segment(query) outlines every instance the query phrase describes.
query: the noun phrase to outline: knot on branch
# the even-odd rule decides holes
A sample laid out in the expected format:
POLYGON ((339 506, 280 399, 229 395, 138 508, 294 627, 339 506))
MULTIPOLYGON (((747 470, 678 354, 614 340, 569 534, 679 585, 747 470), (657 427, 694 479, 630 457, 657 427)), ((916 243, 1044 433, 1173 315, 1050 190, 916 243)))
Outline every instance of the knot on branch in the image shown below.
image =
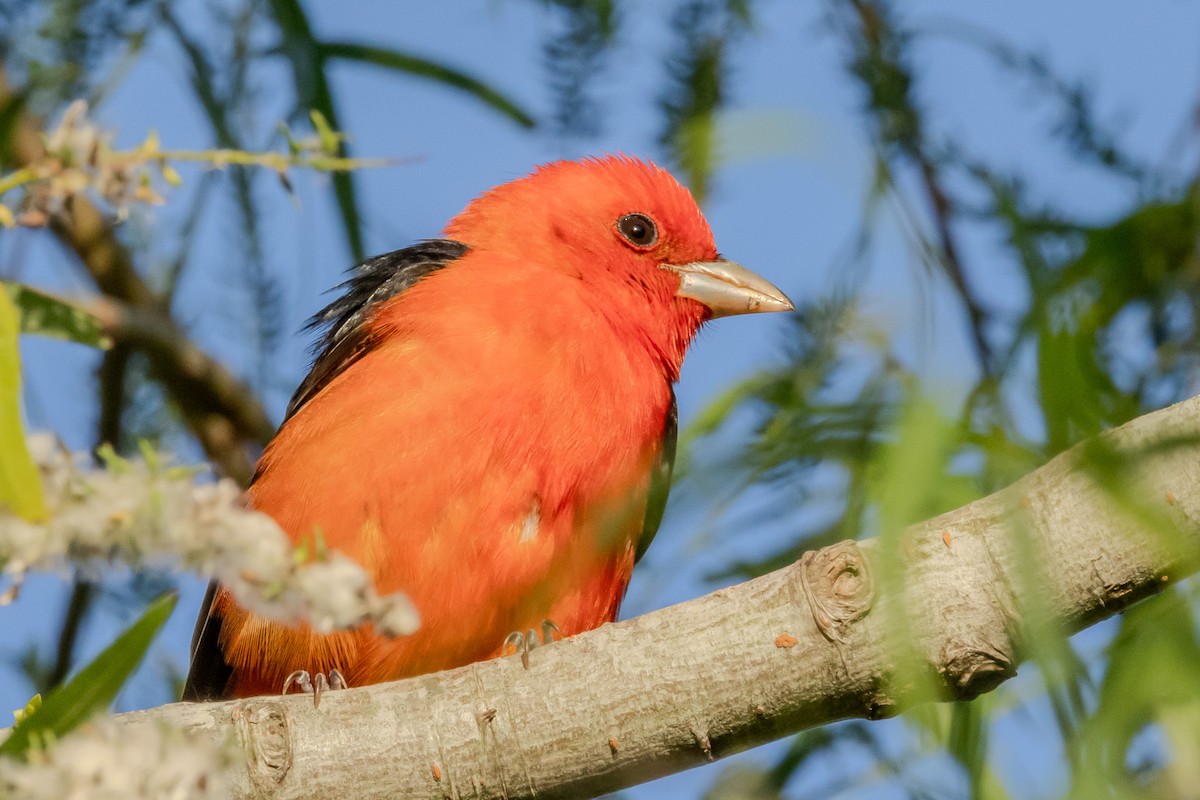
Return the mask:
POLYGON ((232 711, 232 718, 237 727, 246 756, 250 781, 259 792, 273 794, 286 777, 293 762, 291 720, 282 702, 272 698, 260 698, 238 704, 232 711))
POLYGON ((1001 683, 1014 675, 1016 671, 1010 656, 995 644, 987 641, 972 642, 956 638, 946 643, 943 649, 938 669, 950 688, 955 699, 970 700, 995 688, 1001 683))
POLYGON ((804 553, 797 564, 801 584, 817 627, 825 638, 831 642, 844 643, 846 628, 869 613, 874 597, 874 586, 867 560, 855 542, 847 540, 821 549, 804 553))

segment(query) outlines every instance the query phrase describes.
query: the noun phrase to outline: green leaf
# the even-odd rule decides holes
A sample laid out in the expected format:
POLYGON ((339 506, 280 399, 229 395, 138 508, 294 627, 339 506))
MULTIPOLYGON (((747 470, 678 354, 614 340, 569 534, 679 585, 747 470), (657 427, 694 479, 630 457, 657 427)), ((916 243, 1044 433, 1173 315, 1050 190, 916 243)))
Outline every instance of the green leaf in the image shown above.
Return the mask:
POLYGON ((43 699, 41 694, 37 693, 31 698, 23 708, 15 710, 13 713, 15 723, 19 724, 35 712, 41 705, 43 699))
POLYGON ((957 481, 948 473, 947 466, 955 445, 955 429, 945 421, 932 401, 918 394, 910 400, 902 415, 895 439, 883 448, 880 457, 875 461, 874 494, 878 501, 881 528, 885 537, 896 535, 906 526, 931 517, 974 499, 969 487, 957 481))
POLYGON ((533 117, 500 91, 471 75, 442 63, 387 48, 350 42, 335 41, 319 43, 319 50, 324 57, 355 61, 417 76, 458 89, 476 98, 524 128, 533 128, 536 124, 533 117))
POLYGON ((112 344, 103 334, 100 324, 96 318, 80 307, 58 298, 18 283, 0 281, 8 297, 20 312, 20 332, 41 335, 82 344, 106 350, 112 344))
POLYGON ((19 516, 32 521, 44 519, 47 514, 40 476, 27 447, 20 411, 20 359, 18 347, 19 317, 17 309, 6 292, 0 292, 0 506, 6 506, 19 516))
POLYGON ((27 104, 27 95, 23 93, 17 93, 0 102, 0 165, 7 169, 12 169, 12 142, 14 132, 27 104))
POLYGON ((321 143, 321 152, 333 156, 339 152, 340 144, 344 137, 340 133, 333 130, 323 114, 319 110, 310 110, 310 119, 321 143))
POLYGON ((1194 746, 1200 738, 1200 719, 1196 705, 1200 692, 1200 674, 1196 669, 1200 654, 1194 593, 1172 590, 1129 608, 1121 619, 1119 629, 1108 650, 1110 660, 1103 676, 1094 713, 1080 724, 1075 747, 1078 755, 1072 778, 1072 792, 1065 796, 1077 798, 1110 797, 1187 796, 1188 792, 1145 793, 1150 780, 1177 772, 1195 773, 1194 746), (1139 770, 1127 759, 1132 745, 1144 730, 1157 725, 1168 740, 1162 752, 1172 754, 1161 766, 1139 770))
POLYGON ((132 464, 117 453, 110 443, 106 442, 96 448, 95 455, 103 464, 108 471, 114 474, 126 474, 131 470, 132 464))
POLYGON ((155 636, 173 611, 177 601, 177 594, 169 593, 152 603, 141 617, 96 658, 67 683, 50 693, 37 708, 27 715, 16 725, 7 739, 0 743, 0 756, 20 757, 49 738, 63 736, 96 713, 106 709, 141 662, 155 636))

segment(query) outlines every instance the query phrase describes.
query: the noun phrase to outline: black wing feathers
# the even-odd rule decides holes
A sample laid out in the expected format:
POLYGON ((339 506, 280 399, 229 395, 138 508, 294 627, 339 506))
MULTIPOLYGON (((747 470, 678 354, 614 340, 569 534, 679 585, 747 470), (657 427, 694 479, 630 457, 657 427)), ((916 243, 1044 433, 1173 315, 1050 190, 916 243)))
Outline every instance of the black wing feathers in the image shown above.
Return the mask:
POLYGON ((285 421, 331 380, 360 358, 371 346, 370 336, 365 325, 374 306, 407 290, 423 278, 463 256, 470 249, 464 244, 449 239, 426 240, 409 247, 370 258, 353 268, 351 278, 338 286, 344 293, 314 316, 306 326, 306 330, 326 328, 325 332, 314 346, 315 359, 312 369, 296 391, 288 405, 285 421))
POLYGON ((673 469, 676 453, 678 433, 678 412, 676 398, 671 389, 671 403, 666 417, 663 438, 663 444, 658 461, 653 468, 647 501, 647 507, 642 532, 638 542, 635 557, 635 563, 640 560, 650 545, 657 532, 664 514, 670 489, 673 469))
POLYGON ((198 702, 224 699, 228 682, 233 670, 225 660, 219 642, 221 619, 209 613, 219 586, 215 580, 209 584, 194 631, 191 649, 191 663, 182 694, 181 700, 187 702, 198 702))
MULTIPOLYGON (((366 324, 374 306, 407 290, 423 278, 463 256, 470 248, 456 240, 429 240, 366 260, 352 269, 352 277, 336 288, 345 290, 341 296, 315 315, 306 326, 306 330, 328 327, 313 349, 316 355, 312 368, 293 396, 288 406, 285 421, 335 377, 364 355, 373 345, 366 324)), ((213 581, 202 604, 193 638, 190 669, 181 698, 186 701, 216 700, 224 697, 232 671, 220 647, 221 619, 209 613, 219 584, 213 581)))

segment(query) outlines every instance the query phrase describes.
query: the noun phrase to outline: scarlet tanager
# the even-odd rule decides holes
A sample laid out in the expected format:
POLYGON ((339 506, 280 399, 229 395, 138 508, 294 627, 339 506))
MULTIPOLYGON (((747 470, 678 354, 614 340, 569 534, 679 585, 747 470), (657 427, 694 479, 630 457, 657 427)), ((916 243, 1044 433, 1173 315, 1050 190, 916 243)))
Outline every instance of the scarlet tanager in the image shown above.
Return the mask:
POLYGON ((412 636, 388 638, 367 627, 325 635, 261 618, 245 610, 220 586, 212 587, 198 623, 184 700, 240 697, 279 692, 294 671, 343 677, 349 685, 369 684, 451 668, 501 655, 510 633, 553 626, 569 637, 615 619, 632 571, 660 524, 670 478, 677 426, 674 390, 686 349, 703 323, 718 316, 794 309, 787 297, 768 281, 718 254, 710 228, 689 191, 662 168, 626 156, 555 162, 481 195, 446 226, 444 236, 376 257, 358 266, 339 297, 310 323, 325 330, 314 365, 292 399, 284 423, 259 462, 248 499, 299 542, 319 530, 327 543, 364 565, 380 593, 405 592, 420 612, 421 628, 412 636))

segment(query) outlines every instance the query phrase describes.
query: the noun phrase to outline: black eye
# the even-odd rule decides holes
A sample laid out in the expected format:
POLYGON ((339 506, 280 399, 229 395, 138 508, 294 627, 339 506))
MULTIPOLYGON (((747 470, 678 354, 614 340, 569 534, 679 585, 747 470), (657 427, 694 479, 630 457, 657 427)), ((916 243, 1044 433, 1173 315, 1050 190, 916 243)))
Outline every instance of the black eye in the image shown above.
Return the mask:
POLYGON ((649 247, 655 244, 658 239, 657 229, 653 221, 645 215, 638 213, 631 213, 618 220, 616 226, 621 235, 632 244, 638 247, 649 247))

